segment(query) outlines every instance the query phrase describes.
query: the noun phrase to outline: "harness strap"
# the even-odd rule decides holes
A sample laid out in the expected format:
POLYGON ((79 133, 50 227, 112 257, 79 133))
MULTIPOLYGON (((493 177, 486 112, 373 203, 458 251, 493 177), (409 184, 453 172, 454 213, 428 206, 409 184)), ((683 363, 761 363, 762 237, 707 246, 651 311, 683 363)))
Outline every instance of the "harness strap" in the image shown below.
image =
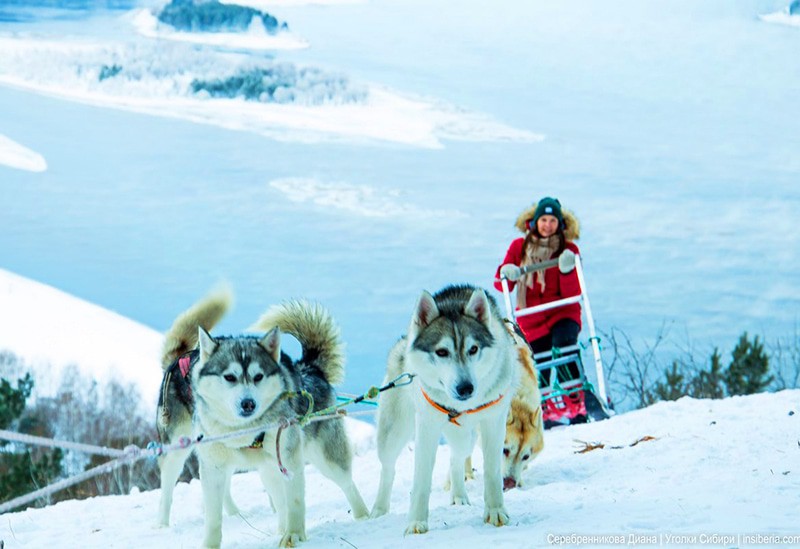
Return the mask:
POLYGON ((496 399, 490 402, 484 404, 478 407, 460 412, 445 407, 435 402, 422 388, 421 391, 426 400, 437 410, 448 415, 448 421, 456 425, 461 426, 456 419, 465 414, 471 414, 479 412, 496 404, 504 398, 503 393, 496 399))

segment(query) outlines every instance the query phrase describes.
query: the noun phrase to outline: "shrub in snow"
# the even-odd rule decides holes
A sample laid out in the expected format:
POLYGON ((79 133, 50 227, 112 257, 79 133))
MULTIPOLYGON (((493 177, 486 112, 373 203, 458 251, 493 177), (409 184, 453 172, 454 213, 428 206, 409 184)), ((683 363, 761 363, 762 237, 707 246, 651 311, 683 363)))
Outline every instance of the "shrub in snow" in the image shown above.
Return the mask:
POLYGON ((261 67, 257 68, 243 69, 234 75, 222 78, 204 79, 194 79, 191 84, 191 92, 203 96, 230 98, 242 97, 246 100, 270 103, 300 103, 310 105, 351 103, 365 100, 367 90, 350 87, 346 78, 340 75, 329 74, 314 68, 298 68, 290 64, 281 64, 266 68, 261 67))
POLYGON ((721 353, 715 347, 708 363, 690 350, 683 351, 684 356, 671 361, 670 366, 665 368, 660 367, 662 351, 656 352, 659 345, 665 341, 663 332, 658 333, 656 343, 643 351, 634 347, 629 338, 617 329, 607 335, 613 359, 607 370, 609 383, 617 394, 617 404, 634 397, 633 407, 642 408, 663 400, 676 400, 684 396, 709 399, 719 399, 728 396, 753 394, 770 390, 779 390, 800 387, 800 331, 788 338, 781 338, 767 351, 763 342, 756 336, 751 340, 746 331, 741 335, 737 344, 731 353, 731 360, 727 366, 723 366, 721 353))
POLYGON ((788 9, 789 9, 789 14, 792 15, 800 15, 800 0, 794 0, 790 5, 788 9))
POLYGON ((158 15, 159 21, 169 25, 180 31, 201 32, 230 32, 247 30, 250 26, 254 19, 260 20, 266 32, 274 34, 281 30, 288 28, 286 23, 281 23, 273 16, 253 8, 231 4, 223 4, 216 0, 172 0, 158 15))
POLYGON ((100 70, 98 78, 101 82, 106 79, 111 78, 117 75, 122 69, 122 67, 116 64, 110 65, 103 65, 100 70))

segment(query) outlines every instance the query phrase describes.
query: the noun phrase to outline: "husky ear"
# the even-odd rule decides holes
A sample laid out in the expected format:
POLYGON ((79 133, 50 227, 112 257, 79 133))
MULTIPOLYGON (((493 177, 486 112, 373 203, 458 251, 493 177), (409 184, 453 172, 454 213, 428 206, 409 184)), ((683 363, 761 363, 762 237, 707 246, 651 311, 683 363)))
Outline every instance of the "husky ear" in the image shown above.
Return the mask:
POLYGON ((419 328, 423 328, 429 325, 433 320, 439 316, 439 310, 432 295, 424 289, 418 301, 418 303, 411 323, 419 328))
POLYGON ((198 338, 200 353, 200 359, 204 362, 215 352, 218 347, 218 344, 206 330, 202 326, 198 326, 198 338))
POLYGON ((280 330, 278 327, 274 327, 259 341, 259 345, 268 352, 275 362, 279 362, 281 353, 280 344, 280 330))
POLYGON ((477 288, 473 292, 465 308, 465 313, 466 315, 474 318, 483 324, 488 324, 490 316, 490 305, 484 289, 477 288))

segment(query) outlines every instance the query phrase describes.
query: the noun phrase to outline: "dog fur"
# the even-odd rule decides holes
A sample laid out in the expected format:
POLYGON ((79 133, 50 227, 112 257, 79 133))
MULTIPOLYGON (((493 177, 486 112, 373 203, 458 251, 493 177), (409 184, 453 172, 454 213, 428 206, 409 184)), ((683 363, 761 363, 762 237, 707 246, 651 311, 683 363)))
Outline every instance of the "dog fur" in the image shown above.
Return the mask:
MULTIPOLYGON (((505 490, 523 486, 522 474, 529 466, 532 461, 544 449, 544 431, 543 414, 541 406, 541 394, 538 384, 538 374, 530 347, 522 335, 515 330, 510 323, 505 324, 514 339, 519 357, 520 381, 511 403, 506 424, 506 432, 503 450, 503 485, 505 490)), ((465 462, 466 480, 474 479, 471 455, 465 462)), ((445 490, 451 490, 449 477, 445 484, 445 490)))
POLYGON ((522 472, 527 469, 531 462, 544 449, 544 425, 541 404, 541 394, 538 382, 538 374, 530 347, 525 339, 510 326, 505 324, 514 339, 518 355, 518 362, 520 370, 520 382, 512 400, 506 424, 506 432, 503 451, 503 481, 505 490, 523 486, 522 472))
POLYGON ((379 399, 378 434, 378 453, 382 467, 378 494, 371 515, 380 516, 388 512, 397 457, 410 439, 415 438, 414 477, 406 533, 427 533, 432 474, 440 435, 444 435, 451 448, 450 470, 451 502, 456 505, 469 504, 465 482, 465 460, 470 456, 479 430, 484 463, 484 521, 496 526, 507 525, 509 518, 503 502, 502 461, 505 426, 519 374, 519 352, 494 300, 481 288, 464 285, 447 287, 434 295, 423 291, 414 311, 407 334, 389 352, 386 376, 387 382, 406 372, 414 375, 412 384, 384 392, 379 399))
MULTIPOLYGON (((219 547, 221 542, 222 509, 229 513, 238 512, 230 496, 230 479, 236 470, 257 470, 278 514, 281 547, 291 547, 305 539, 305 485, 304 468, 306 458, 344 491, 356 519, 366 517, 368 511, 352 479, 352 450, 341 418, 309 423, 302 428, 295 423, 283 428, 280 438, 280 461, 277 454, 277 424, 308 412, 309 401, 298 392, 305 391, 312 395, 315 411, 335 404, 336 395, 331 385, 342 381, 344 374, 343 354, 338 329, 330 315, 321 306, 303 301, 291 301, 270 309, 253 327, 267 333, 262 337, 247 336, 213 337, 208 333, 229 307, 232 301, 229 290, 219 290, 202 300, 178 317, 166 335, 162 360, 164 374, 158 409, 157 427, 162 443, 169 444, 184 436, 214 439, 213 443, 196 445, 195 450, 198 457, 205 512, 204 547, 219 547), (303 357, 293 362, 280 348, 281 331, 293 335, 301 344, 303 357), (243 435, 229 439, 220 438, 237 431, 264 426, 263 441, 256 435, 243 435), (182 355, 190 359, 190 373, 185 377, 179 370, 182 355), (288 475, 281 474, 279 464, 288 469, 288 475)), ((177 450, 160 458, 162 495, 159 510, 159 525, 168 525, 174 486, 190 450, 177 450)))

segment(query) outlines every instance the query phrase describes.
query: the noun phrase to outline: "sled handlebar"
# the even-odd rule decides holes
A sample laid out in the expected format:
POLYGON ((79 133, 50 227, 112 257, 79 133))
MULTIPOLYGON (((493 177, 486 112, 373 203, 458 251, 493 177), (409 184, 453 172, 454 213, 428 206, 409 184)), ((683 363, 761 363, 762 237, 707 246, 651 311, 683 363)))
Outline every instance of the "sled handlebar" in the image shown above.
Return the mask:
MULTIPOLYGON (((528 265, 520 268, 520 274, 523 275, 534 271, 545 270, 554 267, 558 266, 559 260, 557 259, 553 259, 546 261, 542 262, 528 265)), ((498 278, 494 280, 499 281, 504 278, 502 275, 498 278)))
POLYGON ((526 274, 534 271, 543 270, 553 267, 558 266, 560 260, 556 259, 552 259, 544 262, 531 264, 521 268, 521 274, 526 274))

